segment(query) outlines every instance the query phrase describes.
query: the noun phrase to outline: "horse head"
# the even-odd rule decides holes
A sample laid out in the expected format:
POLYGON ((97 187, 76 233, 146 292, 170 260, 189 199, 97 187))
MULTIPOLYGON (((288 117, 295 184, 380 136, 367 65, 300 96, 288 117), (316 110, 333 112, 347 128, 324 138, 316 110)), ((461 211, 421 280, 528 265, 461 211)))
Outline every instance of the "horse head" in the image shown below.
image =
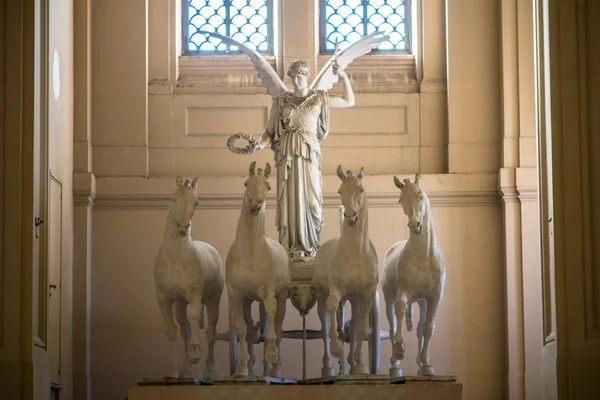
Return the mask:
POLYGON ((409 217, 408 226, 411 231, 417 234, 421 233, 424 217, 428 210, 429 206, 428 198, 420 186, 420 174, 416 173, 415 176, 414 182, 412 182, 407 178, 401 181, 394 175, 394 183, 401 191, 399 200, 404 212, 409 217))
POLYGON ((270 184, 268 181, 271 171, 271 167, 269 163, 267 163, 264 171, 260 168, 255 172, 255 166, 256 162, 251 162, 249 169, 249 176, 245 183, 246 191, 245 189, 244 199, 245 203, 248 207, 251 214, 254 215, 258 215, 259 211, 264 208, 266 201, 267 195, 271 188, 270 184))
POLYGON ((357 176, 353 175, 351 170, 346 171, 345 175, 340 164, 337 169, 337 174, 342 182, 338 192, 340 195, 342 203, 344 207, 344 219, 351 225, 355 225, 365 201, 365 191, 362 185, 362 179, 364 175, 364 170, 362 166, 357 176))
POLYGON ((195 207, 198 205, 197 195, 198 181, 195 177, 191 182, 188 180, 183 181, 181 177, 177 176, 175 185, 176 187, 175 191, 171 199, 170 212, 175 221, 179 236, 185 236, 191 225, 191 220, 195 211, 195 207))

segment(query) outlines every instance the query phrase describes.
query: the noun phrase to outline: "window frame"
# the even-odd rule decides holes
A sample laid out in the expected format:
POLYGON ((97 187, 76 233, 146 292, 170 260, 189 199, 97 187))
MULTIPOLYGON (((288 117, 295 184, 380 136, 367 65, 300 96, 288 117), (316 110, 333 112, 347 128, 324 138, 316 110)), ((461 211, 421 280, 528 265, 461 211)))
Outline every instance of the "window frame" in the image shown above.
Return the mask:
MULTIPOLYGON (((405 36, 406 50, 400 50, 394 49, 392 50, 381 50, 377 48, 373 49, 371 54, 394 55, 412 55, 412 0, 405 0, 405 16, 404 20, 405 30, 405 36)), ((327 40, 326 35, 326 27, 327 23, 326 18, 326 14, 327 0, 319 0, 319 55, 329 55, 333 54, 334 50, 327 50, 326 47, 327 40)), ((370 0, 361 0, 365 9, 370 0)), ((367 22, 363 16, 363 25, 367 23, 367 22)))
MULTIPOLYGON (((208 56, 212 57, 219 56, 230 56, 241 55, 243 54, 240 50, 234 51, 229 50, 225 51, 219 51, 215 50, 211 51, 189 51, 189 3, 193 0, 181 0, 181 31, 182 41, 181 56, 188 57, 199 57, 208 56)), ((274 36, 275 32, 274 21, 274 17, 273 13, 275 9, 274 4, 274 0, 266 0, 267 12, 267 50, 263 51, 255 50, 264 56, 274 56, 274 36)), ((224 5, 226 8, 226 25, 227 35, 229 36, 230 32, 229 28, 232 23, 229 16, 231 4, 231 0, 224 0, 224 5)))

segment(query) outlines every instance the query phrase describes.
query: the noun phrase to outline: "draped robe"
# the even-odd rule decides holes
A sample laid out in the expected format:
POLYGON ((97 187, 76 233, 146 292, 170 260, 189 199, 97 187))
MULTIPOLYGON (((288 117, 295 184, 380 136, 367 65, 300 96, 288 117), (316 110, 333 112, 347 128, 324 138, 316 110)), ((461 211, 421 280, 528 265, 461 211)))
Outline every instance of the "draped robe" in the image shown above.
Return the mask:
POLYGON ((277 174, 277 208, 276 223, 279 234, 279 242, 293 255, 303 252, 307 256, 314 256, 319 246, 319 237, 323 224, 322 203, 321 151, 319 142, 327 137, 329 122, 329 103, 327 91, 311 90, 307 96, 299 102, 293 92, 286 92, 274 99, 271 116, 277 120, 268 125, 274 131, 265 133, 271 137, 271 146, 274 151, 275 163, 277 174))

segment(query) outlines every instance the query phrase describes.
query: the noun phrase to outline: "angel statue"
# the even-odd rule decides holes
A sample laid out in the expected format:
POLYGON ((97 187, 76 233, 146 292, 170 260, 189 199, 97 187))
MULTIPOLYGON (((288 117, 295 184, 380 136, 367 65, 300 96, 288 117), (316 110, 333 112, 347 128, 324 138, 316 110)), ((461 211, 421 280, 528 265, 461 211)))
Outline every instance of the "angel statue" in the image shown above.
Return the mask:
POLYGON ((354 94, 344 68, 356 58, 367 53, 389 38, 378 31, 363 37, 340 52, 336 49, 332 57, 309 86, 310 68, 306 61, 298 60, 291 62, 287 72, 293 84, 293 90, 289 90, 267 61, 258 52, 231 38, 217 33, 205 31, 201 33, 221 39, 225 43, 238 47, 240 51, 249 56, 254 65, 262 84, 273 100, 267 125, 259 137, 241 133, 231 135, 227 144, 229 149, 236 154, 250 154, 270 146, 274 153, 274 162, 277 173, 277 205, 276 224, 279 235, 279 242, 287 249, 291 259, 302 259, 315 256, 319 245, 320 232, 323 225, 322 205, 321 151, 319 142, 327 138, 330 118, 329 109, 350 107, 354 106, 354 94), (344 86, 343 96, 330 95, 327 91, 331 89, 340 77, 344 86), (249 144, 244 148, 238 148, 233 145, 238 138, 246 139, 249 144))

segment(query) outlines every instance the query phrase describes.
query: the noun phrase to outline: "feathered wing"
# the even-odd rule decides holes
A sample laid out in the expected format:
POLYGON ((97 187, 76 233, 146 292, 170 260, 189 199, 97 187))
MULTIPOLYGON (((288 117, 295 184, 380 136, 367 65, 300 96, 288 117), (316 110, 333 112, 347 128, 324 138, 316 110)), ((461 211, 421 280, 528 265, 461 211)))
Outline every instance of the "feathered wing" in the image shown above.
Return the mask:
POLYGON ((311 85, 311 88, 318 90, 322 90, 329 91, 338 80, 338 76, 333 74, 332 67, 335 60, 341 69, 345 69, 353 60, 367 53, 389 39, 389 36, 387 36, 381 32, 377 31, 363 37, 349 46, 338 54, 333 56, 321 70, 311 85))
POLYGON ((261 85, 266 88, 269 95, 274 98, 283 92, 287 91, 287 88, 276 72, 260 53, 255 50, 250 48, 242 43, 228 37, 215 32, 203 31, 199 31, 199 33, 206 34, 220 39, 226 43, 238 47, 241 52, 249 56, 254 65, 259 77, 261 81, 261 85))

